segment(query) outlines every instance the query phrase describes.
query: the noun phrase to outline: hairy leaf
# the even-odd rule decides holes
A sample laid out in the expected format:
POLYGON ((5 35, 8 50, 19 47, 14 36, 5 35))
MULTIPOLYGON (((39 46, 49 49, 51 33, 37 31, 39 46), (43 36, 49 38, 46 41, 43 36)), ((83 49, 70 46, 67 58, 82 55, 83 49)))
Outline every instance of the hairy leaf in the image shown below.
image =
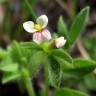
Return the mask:
POLYGON ((70 63, 73 63, 72 58, 67 52, 61 49, 56 49, 52 51, 52 55, 57 57, 61 58, 70 63))
POLYGON ((64 70, 65 74, 67 71, 68 75, 69 73, 71 77, 73 74, 73 76, 81 78, 81 77, 86 75, 93 71, 96 67, 96 62, 92 61, 93 60, 79 59, 75 59, 73 63, 74 67, 74 68, 68 70, 64 70))

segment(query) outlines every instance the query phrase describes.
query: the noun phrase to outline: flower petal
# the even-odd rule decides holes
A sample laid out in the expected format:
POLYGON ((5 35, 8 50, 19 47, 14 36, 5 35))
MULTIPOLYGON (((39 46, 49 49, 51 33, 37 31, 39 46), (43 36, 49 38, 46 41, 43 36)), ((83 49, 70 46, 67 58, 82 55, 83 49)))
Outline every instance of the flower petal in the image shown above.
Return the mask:
POLYGON ((40 44, 42 41, 42 36, 40 32, 37 32, 33 33, 33 41, 38 44, 40 44))
POLYGON ((40 25, 41 26, 43 27, 41 28, 45 28, 47 26, 48 22, 48 17, 45 15, 41 15, 41 16, 37 18, 36 23, 40 25))
POLYGON ((66 42, 67 41, 63 38, 65 37, 60 37, 55 40, 55 44, 56 48, 60 48, 64 46, 66 42))
POLYGON ((28 22, 23 23, 23 26, 25 30, 26 31, 30 33, 33 33, 37 31, 34 29, 34 22, 30 21, 26 21, 28 22))
POLYGON ((51 35, 50 31, 46 29, 45 28, 42 32, 43 39, 46 41, 48 41, 52 38, 51 35))

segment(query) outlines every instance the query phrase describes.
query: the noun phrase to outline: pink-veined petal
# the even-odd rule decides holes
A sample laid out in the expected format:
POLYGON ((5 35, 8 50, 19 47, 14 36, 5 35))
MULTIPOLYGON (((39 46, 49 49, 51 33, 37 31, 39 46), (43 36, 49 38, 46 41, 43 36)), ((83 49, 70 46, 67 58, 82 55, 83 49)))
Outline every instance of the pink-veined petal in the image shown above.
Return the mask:
POLYGON ((30 33, 33 33, 37 31, 34 29, 34 22, 30 21, 26 21, 28 22, 23 23, 23 26, 25 30, 26 31, 30 33))
POLYGON ((43 39, 46 41, 48 41, 52 38, 51 35, 50 31, 46 29, 45 28, 42 32, 43 39))
POLYGON ((47 26, 48 22, 48 17, 45 15, 41 15, 41 16, 37 18, 36 23, 38 24, 43 28, 45 28, 47 26))
POLYGON ((37 32, 33 33, 33 41, 38 44, 40 44, 42 41, 42 34, 40 32, 37 32))

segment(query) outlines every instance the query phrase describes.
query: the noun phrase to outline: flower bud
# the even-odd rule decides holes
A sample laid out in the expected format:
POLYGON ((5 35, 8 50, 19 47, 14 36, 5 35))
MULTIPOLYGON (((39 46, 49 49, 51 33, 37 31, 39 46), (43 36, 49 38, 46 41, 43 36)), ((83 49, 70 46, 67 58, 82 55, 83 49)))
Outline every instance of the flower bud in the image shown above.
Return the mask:
POLYGON ((60 48, 64 46, 66 42, 66 39, 65 41, 64 37, 60 37, 56 39, 55 40, 55 44, 56 48, 60 48))

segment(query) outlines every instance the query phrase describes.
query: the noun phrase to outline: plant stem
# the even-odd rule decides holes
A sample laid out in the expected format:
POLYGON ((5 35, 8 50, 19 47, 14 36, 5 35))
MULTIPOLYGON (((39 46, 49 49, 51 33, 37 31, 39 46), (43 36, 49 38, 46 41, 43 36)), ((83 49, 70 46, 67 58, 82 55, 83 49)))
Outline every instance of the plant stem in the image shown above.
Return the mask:
POLYGON ((27 71, 27 70, 24 69, 22 73, 24 73, 22 75, 23 79, 22 77, 23 81, 23 82, 25 86, 28 93, 28 96, 35 96, 34 90, 32 84, 31 80, 27 71))
POLYGON ((48 96, 48 90, 49 92, 48 83, 48 66, 47 63, 45 67, 44 65, 45 69, 45 77, 44 75, 45 81, 45 96, 48 96))
POLYGON ((29 95, 30 96, 35 96, 31 82, 30 78, 26 78, 26 83, 25 81, 27 91, 29 95))
POLYGON ((32 7, 28 1, 29 0, 25 0, 25 2, 30 12, 34 19, 36 19, 37 16, 36 15, 32 8, 32 7))

